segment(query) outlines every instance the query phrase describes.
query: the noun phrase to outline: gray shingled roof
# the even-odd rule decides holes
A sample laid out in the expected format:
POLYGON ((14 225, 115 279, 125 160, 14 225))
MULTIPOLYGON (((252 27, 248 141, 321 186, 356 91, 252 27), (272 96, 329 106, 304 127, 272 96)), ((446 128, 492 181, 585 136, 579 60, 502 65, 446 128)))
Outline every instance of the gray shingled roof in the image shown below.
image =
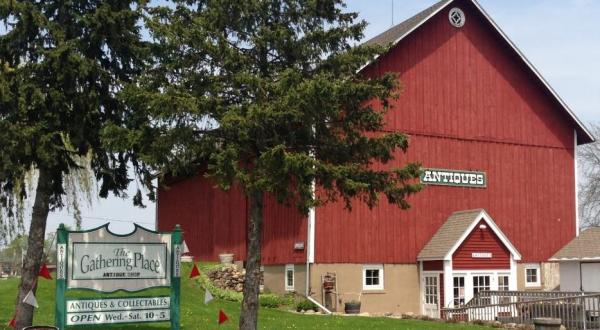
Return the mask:
POLYGON ((600 227, 591 227, 582 232, 579 236, 573 239, 553 256, 549 260, 555 261, 566 260, 579 260, 600 259, 600 227))
POLYGON ((453 0, 442 0, 404 21, 396 25, 382 33, 365 42, 366 45, 371 45, 375 44, 385 46, 395 42, 419 25, 423 23, 425 19, 453 0))
POLYGON ((421 251, 417 257, 418 260, 439 260, 444 259, 447 254, 474 221, 479 220, 480 219, 476 219, 482 212, 486 212, 482 209, 475 209, 471 210, 460 211, 453 213, 439 229, 427 244, 421 251))

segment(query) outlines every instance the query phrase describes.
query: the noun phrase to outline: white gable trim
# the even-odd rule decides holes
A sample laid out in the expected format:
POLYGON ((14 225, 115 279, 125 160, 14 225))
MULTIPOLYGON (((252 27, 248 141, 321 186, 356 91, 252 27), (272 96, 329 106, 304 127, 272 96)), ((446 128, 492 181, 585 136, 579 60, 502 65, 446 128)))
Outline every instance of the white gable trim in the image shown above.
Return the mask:
POLYGON ((487 213, 483 209, 474 219, 469 226, 444 257, 444 260, 452 260, 452 256, 458 248, 470 234, 482 218, 489 227, 497 236, 503 244, 509 251, 512 257, 516 261, 521 260, 521 255, 512 244, 487 213))
MULTIPOLYGON (((556 92, 542 76, 539 72, 516 46, 493 20, 476 0, 470 0, 474 5, 503 38, 519 56, 553 96, 566 111, 575 122, 577 126, 581 129, 592 142, 594 142, 595 138, 564 101, 560 98, 556 92)), ((449 5, 451 3, 455 0, 448 0, 445 4, 441 6, 404 34, 398 38, 392 43, 392 47, 411 33, 449 5)), ((379 58, 381 56, 377 54, 372 60, 361 67, 358 71, 362 71, 367 66, 379 58)))

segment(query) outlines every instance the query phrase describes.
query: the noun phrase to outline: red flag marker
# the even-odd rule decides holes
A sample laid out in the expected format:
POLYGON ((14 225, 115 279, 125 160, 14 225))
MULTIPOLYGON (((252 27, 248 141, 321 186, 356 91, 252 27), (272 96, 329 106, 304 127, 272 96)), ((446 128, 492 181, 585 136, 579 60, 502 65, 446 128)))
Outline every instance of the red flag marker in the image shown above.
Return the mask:
POLYGON ((222 311, 224 310, 220 310, 219 313, 219 319, 218 321, 219 325, 227 321, 228 320, 228 316, 222 311))
POLYGON ((52 277, 45 263, 41 266, 38 277, 39 276, 40 276, 47 279, 52 280, 52 277))
POLYGON ((15 328, 16 326, 16 315, 14 315, 10 321, 9 321, 7 325, 10 327, 15 328))
POLYGON ((189 277, 190 279, 193 278, 200 276, 200 273, 195 263, 194 264, 194 265, 191 272, 189 277))

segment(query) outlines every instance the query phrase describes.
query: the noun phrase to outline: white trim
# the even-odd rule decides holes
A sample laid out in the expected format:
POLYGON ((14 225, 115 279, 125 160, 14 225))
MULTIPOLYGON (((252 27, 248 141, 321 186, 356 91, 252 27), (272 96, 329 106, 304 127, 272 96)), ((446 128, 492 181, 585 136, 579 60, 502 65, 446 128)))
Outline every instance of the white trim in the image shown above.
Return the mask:
POLYGON ((596 256, 598 257, 582 257, 562 258, 551 258, 547 260, 549 261, 567 262, 572 261, 600 261, 600 256, 596 256))
POLYGON ((424 310, 424 291, 423 278, 424 274, 423 265, 423 261, 418 261, 419 281, 420 302, 420 314, 424 316, 425 311, 424 310))
POLYGON ((285 265, 284 278, 284 283, 285 291, 295 291, 295 269, 294 264, 287 264, 285 265), (292 286, 288 285, 288 271, 292 270, 292 286))
POLYGON ((525 264, 524 267, 524 279, 525 287, 541 287, 541 267, 539 263, 533 263, 529 264, 525 264), (527 270, 531 270, 532 269, 536 270, 536 282, 528 282, 527 277, 527 270))
POLYGON ((442 307, 447 307, 452 305, 453 299, 453 280, 452 261, 447 261, 443 261, 444 281, 444 302, 442 307))
POLYGON ((578 130, 574 129, 574 146, 573 150, 574 156, 574 167, 575 189, 575 215, 576 233, 576 237, 578 237, 580 233, 580 228, 579 230, 580 224, 579 214, 578 181, 578 173, 577 150, 577 131, 578 130))
POLYGON ((384 290, 384 265, 382 264, 365 264, 367 265, 363 265, 362 276, 362 289, 366 291, 384 290), (366 271, 368 270, 378 270, 379 278, 379 284, 375 285, 367 285, 366 282, 366 271))
POLYGON ((504 234, 495 223, 485 210, 482 210, 474 219, 467 229, 455 243, 445 256, 443 260, 451 260, 453 254, 474 229, 479 222, 479 220, 483 219, 498 237, 514 258, 516 260, 520 260, 521 256, 520 254, 504 234))
MULTIPOLYGON (((489 22, 503 38, 513 49, 525 63, 529 68, 538 78, 547 89, 567 112, 579 127, 587 136, 592 142, 596 141, 594 137, 585 126, 568 106, 558 95, 541 75, 539 72, 516 46, 493 20, 476 0, 470 0, 480 12, 489 22)), ((404 34, 395 40, 392 44, 392 48, 400 41, 445 8, 455 0, 448 0, 448 2, 441 6, 404 34)), ((362 71, 366 67, 379 58, 380 55, 376 55, 372 60, 368 62, 359 69, 358 72, 362 71)))

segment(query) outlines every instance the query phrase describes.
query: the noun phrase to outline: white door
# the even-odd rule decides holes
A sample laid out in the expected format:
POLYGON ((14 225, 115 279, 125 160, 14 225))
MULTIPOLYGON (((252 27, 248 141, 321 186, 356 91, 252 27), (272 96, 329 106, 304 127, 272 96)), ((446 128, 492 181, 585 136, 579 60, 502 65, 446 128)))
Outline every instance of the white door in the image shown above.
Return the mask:
POLYGON ((581 263, 581 275, 582 287, 583 291, 588 292, 600 292, 600 263, 581 263))
POLYGON ((423 300, 424 314, 430 317, 435 318, 439 318, 439 280, 439 274, 433 274, 431 275, 424 275, 424 289, 423 300))

